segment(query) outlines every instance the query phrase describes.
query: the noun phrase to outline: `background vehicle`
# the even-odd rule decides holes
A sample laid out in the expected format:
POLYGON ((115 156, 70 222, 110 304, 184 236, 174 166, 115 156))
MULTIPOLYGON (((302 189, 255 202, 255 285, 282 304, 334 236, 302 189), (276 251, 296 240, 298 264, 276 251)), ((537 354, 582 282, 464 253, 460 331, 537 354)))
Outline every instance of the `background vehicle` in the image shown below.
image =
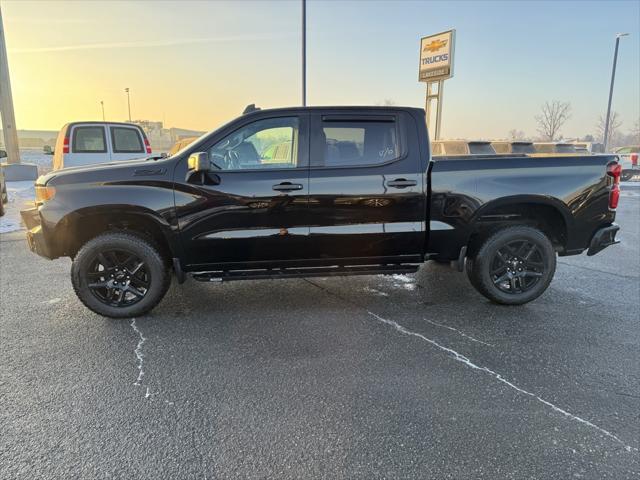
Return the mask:
POLYGON ((0 167, 0 216, 3 216, 5 212, 5 208, 4 205, 8 202, 8 198, 6 190, 6 185, 4 173, 2 169, 0 167))
POLYGON ((441 141, 432 141, 432 155, 446 155, 450 156, 455 155, 491 155, 496 153, 491 143, 487 141, 448 140, 441 141))
POLYGON ((474 155, 431 158, 424 109, 394 107, 313 107, 253 111, 202 137, 173 157, 93 166, 45 174, 36 182, 36 207, 22 212, 30 248, 46 258, 73 257, 72 282, 76 293, 88 308, 108 317, 129 317, 146 313, 160 301, 169 287, 171 267, 182 283, 186 272, 202 281, 415 272, 425 260, 449 261, 461 271, 465 266, 472 285, 490 300, 505 304, 523 304, 543 294, 555 273, 556 255, 594 254, 614 243, 618 226, 613 223, 619 195, 620 168, 614 155, 534 158, 524 155, 474 155))
MULTIPOLYGON (((5 212, 5 208, 4 206, 8 201, 8 196, 6 186, 6 181, 3 169, 0 167, 0 216, 3 216, 5 212)), ((6 151, 0 149, 0 160, 7 157, 6 151)))
POLYGON ((591 142, 583 141, 575 140, 577 141, 567 142, 574 144, 577 153, 589 153, 593 154, 600 153, 604 153, 604 147, 602 143, 596 142, 591 142))
POLYGON ((533 142, 527 141, 495 141, 491 143, 496 153, 501 154, 506 154, 510 153, 519 154, 532 154, 536 152, 533 146, 533 142))
POLYGON ((198 138, 199 137, 188 137, 179 140, 173 145, 167 153, 169 157, 170 156, 173 155, 190 144, 198 138))
POLYGON ((152 149, 144 132, 139 126, 127 123, 107 122, 75 122, 64 125, 58 135, 54 150, 52 170, 56 171, 68 167, 73 167, 140 158, 152 153, 152 149))
POLYGON ((541 142, 540 142, 536 142, 533 144, 535 151, 535 156, 547 156, 551 155, 555 156, 566 155, 576 155, 576 148, 574 144, 570 143, 541 142))
POLYGON ((640 167, 638 158, 640 153, 640 145, 635 145, 633 146, 629 146, 621 147, 615 150, 615 154, 619 156, 619 162, 622 167, 622 179, 625 181, 631 180, 634 176, 640 176, 640 167))

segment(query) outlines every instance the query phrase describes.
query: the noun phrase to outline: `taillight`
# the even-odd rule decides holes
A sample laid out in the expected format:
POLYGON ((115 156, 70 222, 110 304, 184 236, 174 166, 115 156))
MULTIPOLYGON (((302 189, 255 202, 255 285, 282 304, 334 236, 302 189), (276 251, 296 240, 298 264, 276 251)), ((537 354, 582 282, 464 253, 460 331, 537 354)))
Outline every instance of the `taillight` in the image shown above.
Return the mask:
POLYGON ((620 179, 622 170, 622 166, 616 162, 613 162, 607 165, 607 174, 613 178, 614 183, 610 191, 609 200, 609 208, 613 210, 617 208, 619 202, 620 192, 620 179))
POLYGON ((63 153, 67 154, 70 152, 69 145, 69 137, 65 137, 63 143, 63 153))
POLYGON ((152 151, 149 140, 146 138, 144 138, 144 142, 146 149, 146 153, 151 155, 152 151))
POLYGON ((632 153, 630 156, 631 162, 634 167, 638 165, 638 157, 639 157, 638 153, 632 153))

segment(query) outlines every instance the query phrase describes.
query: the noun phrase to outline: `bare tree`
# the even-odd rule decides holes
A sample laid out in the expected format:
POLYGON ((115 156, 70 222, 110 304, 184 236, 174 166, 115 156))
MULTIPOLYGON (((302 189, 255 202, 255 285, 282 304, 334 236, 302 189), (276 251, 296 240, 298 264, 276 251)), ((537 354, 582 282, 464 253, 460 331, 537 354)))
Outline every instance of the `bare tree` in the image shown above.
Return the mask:
POLYGON ((536 116, 535 119, 538 125, 538 131, 543 138, 549 141, 554 141, 558 137, 560 129, 571 116, 571 104, 568 102, 563 102, 556 100, 549 102, 545 102, 541 107, 541 114, 536 116))
POLYGON ((513 129, 509 131, 509 139, 513 141, 522 140, 526 138, 525 132, 521 130, 513 129))
MULTIPOLYGON (((606 142, 608 148, 615 147, 614 143, 617 139, 619 135, 620 127, 622 126, 622 122, 617 112, 612 110, 611 114, 607 141, 606 142)), ((596 125, 596 130, 598 137, 601 142, 604 142, 605 123, 606 123, 605 117, 600 116, 596 125)))

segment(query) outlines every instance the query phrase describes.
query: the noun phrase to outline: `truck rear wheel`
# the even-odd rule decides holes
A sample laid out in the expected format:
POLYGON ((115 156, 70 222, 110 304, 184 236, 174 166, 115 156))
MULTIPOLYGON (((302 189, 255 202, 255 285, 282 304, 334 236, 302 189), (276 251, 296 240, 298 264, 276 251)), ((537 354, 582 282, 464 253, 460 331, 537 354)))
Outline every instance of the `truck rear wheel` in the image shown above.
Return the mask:
POLYGON ((141 237, 126 232, 108 232, 90 240, 81 248, 75 257, 72 265, 71 276, 74 289, 80 300, 91 310, 103 316, 114 318, 128 318, 146 314, 160 302, 170 286, 171 276, 167 266, 156 247, 141 237))
POLYGON ((499 230, 485 240, 475 255, 467 261, 467 274, 472 285, 484 296, 494 302, 509 305, 520 305, 531 301, 540 296, 548 287, 555 273, 556 263, 556 254, 552 244, 543 232, 535 228, 527 226, 514 226, 499 230))

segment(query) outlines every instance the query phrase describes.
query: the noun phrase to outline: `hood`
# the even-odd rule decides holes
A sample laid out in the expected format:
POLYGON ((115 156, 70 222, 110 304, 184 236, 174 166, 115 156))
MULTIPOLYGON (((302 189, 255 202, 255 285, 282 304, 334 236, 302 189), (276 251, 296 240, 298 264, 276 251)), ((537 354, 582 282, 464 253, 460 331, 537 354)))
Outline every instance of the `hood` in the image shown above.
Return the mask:
POLYGON ((53 171, 39 177, 35 184, 39 185, 43 185, 51 183, 52 185, 78 183, 81 182, 101 182, 122 179, 132 176, 137 168, 151 166, 160 168, 168 163, 168 158, 144 157, 143 158, 110 162, 73 167, 64 168, 59 170, 53 171))

